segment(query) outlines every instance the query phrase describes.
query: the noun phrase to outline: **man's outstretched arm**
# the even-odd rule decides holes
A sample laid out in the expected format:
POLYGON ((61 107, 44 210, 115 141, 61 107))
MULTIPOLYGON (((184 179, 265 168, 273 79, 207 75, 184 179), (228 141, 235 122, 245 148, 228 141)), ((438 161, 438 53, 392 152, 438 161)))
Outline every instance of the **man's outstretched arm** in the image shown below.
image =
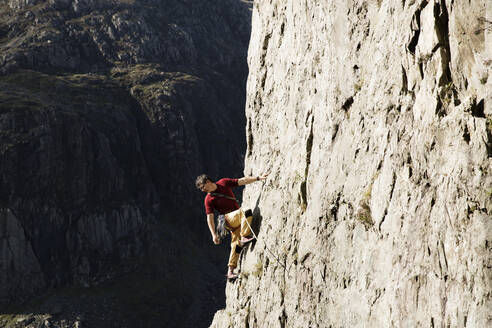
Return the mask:
POLYGON ((258 181, 262 181, 266 179, 268 175, 268 173, 255 177, 251 177, 251 176, 238 179, 238 185, 243 186, 241 185, 245 185, 258 181))
POLYGON ((216 235, 215 228, 214 215, 212 212, 211 214, 207 214, 207 221, 212 237, 214 244, 216 244, 216 245, 220 243, 220 238, 216 235))

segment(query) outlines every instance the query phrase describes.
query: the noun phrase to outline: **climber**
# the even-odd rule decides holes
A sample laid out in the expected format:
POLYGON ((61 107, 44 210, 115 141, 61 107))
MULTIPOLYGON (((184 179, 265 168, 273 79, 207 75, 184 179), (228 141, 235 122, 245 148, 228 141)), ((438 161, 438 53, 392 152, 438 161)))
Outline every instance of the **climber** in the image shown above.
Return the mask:
POLYGON ((236 279, 238 274, 234 273, 242 247, 254 239, 251 235, 250 225, 252 220, 252 213, 249 209, 244 211, 239 205, 231 189, 233 187, 245 185, 258 181, 262 181, 266 179, 269 173, 256 177, 245 177, 237 179, 224 178, 214 182, 204 173, 196 178, 196 187, 203 192, 207 193, 204 202, 208 226, 211 233, 214 244, 220 244, 220 240, 219 233, 215 230, 214 213, 215 210, 225 217, 225 221, 226 229, 231 232, 231 248, 228 266, 227 278, 231 280, 236 279), (244 222, 248 219, 248 223, 244 222))

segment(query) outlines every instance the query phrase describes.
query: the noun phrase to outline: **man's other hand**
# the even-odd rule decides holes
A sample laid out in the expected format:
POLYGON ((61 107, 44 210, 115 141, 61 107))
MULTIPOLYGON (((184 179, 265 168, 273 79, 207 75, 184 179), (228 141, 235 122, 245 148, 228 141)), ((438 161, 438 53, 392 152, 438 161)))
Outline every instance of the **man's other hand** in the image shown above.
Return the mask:
POLYGON ((263 174, 259 176, 258 175, 258 180, 261 181, 262 181, 266 180, 269 174, 269 172, 263 174))
POLYGON ((221 244, 220 243, 220 238, 216 235, 213 236, 213 241, 215 245, 221 244))

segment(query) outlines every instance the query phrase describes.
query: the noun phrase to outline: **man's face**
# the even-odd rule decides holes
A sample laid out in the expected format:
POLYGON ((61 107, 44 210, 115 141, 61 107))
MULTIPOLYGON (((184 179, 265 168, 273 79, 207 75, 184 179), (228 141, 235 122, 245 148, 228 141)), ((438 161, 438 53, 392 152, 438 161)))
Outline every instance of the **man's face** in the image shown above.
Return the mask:
POLYGON ((213 191, 214 184, 209 180, 207 180, 207 182, 200 187, 200 189, 203 193, 204 192, 208 193, 213 191))

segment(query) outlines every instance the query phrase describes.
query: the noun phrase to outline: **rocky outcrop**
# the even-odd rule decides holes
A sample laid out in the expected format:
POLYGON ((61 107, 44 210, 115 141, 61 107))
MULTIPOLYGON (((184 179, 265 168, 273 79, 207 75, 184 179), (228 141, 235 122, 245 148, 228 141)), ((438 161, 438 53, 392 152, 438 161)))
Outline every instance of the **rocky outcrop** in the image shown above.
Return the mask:
POLYGON ((492 155, 491 56, 491 9, 488 1, 355 1, 285 1, 255 2, 249 56, 250 71, 247 92, 247 154, 245 162, 247 174, 271 170, 269 181, 262 186, 252 185, 245 189, 245 203, 254 208, 259 241, 242 254, 240 279, 227 287, 227 307, 216 314, 212 327, 479 327, 490 326, 491 276, 492 155))
MULTIPOLYGON (((138 131, 131 111, 136 102, 116 88, 112 91, 103 79, 94 78, 88 81, 83 78, 73 80, 58 78, 30 71, 9 74, 1 83, 5 101, 2 114, 2 161, 0 167, 2 187, 2 203, 8 211, 13 212, 23 228, 23 233, 31 245, 37 264, 31 268, 37 273, 42 267, 43 279, 48 286, 57 286, 72 282, 86 283, 98 273, 107 263, 118 263, 122 259, 142 254, 146 226, 155 216, 159 198, 153 185, 148 183, 150 178, 140 146, 138 131), (120 134, 111 132, 118 126, 125 132, 120 134), (24 98, 30 92, 34 93, 28 101, 24 98), (62 92, 66 94, 62 99, 56 96, 62 92), (83 94, 90 94, 92 102, 83 94)), ((16 270, 6 273, 8 285, 15 286, 21 276, 30 271, 24 266, 21 275, 16 270)), ((23 294, 23 290, 19 288, 8 295, 1 295, 11 302, 23 294)), ((23 284, 37 284, 35 280, 23 284)))
MULTIPOLYGON (((92 286, 137 268, 148 254, 164 256, 157 261, 162 266, 178 267, 182 257, 208 257, 208 247, 195 248, 204 241, 211 245, 206 226, 196 226, 196 216, 203 217, 203 197, 195 189, 194 178, 205 171, 213 176, 236 176, 242 173, 245 143, 244 90, 246 79, 246 53, 250 29, 250 2, 235 0, 211 1, 97 1, 75 0, 26 1, 9 0, 0 2, 0 166, 0 268, 0 303, 25 300, 47 288, 71 285, 92 286), (176 239, 162 237, 163 225, 168 234, 186 234, 190 247, 181 252, 174 245, 176 239)), ((203 326, 221 300, 218 291, 199 284, 205 276, 196 275, 193 281, 182 281, 182 273, 156 266, 152 272, 165 272, 157 278, 174 282, 177 295, 188 288, 197 295, 218 296, 205 307, 188 300, 169 308, 171 318, 183 311, 200 310, 191 316, 203 326)), ((203 263, 201 259, 187 269, 194 270, 203 263)), ((102 322, 91 322, 102 328, 102 322)))
MULTIPOLYGON (((0 291, 2 295, 14 295, 20 291, 27 294, 34 294, 37 290, 46 287, 39 263, 32 249, 32 246, 26 238, 25 232, 22 226, 16 217, 8 210, 2 210, 0 213, 1 217, 0 222, 0 238, 2 253, 2 262, 0 262, 1 275, 0 277, 1 287, 0 291), (22 276, 15 279, 10 275, 14 272, 22 276)), ((24 295, 18 295, 20 298, 24 295)))

